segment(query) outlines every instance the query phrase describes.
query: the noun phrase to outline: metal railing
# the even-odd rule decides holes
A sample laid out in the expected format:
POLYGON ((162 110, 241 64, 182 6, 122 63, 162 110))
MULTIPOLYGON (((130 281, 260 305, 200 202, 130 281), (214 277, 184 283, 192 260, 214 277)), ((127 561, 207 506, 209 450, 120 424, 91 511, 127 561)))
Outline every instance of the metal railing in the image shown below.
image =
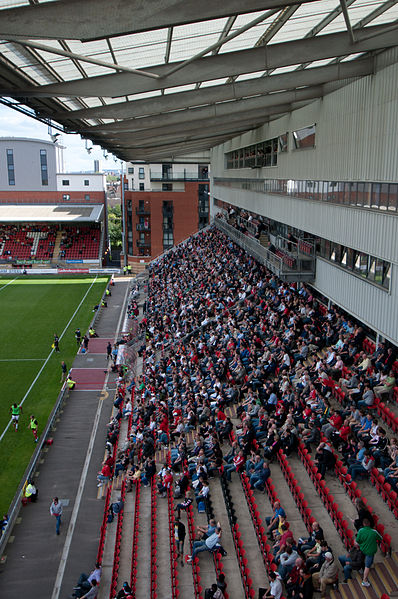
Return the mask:
POLYGON ((201 174, 193 172, 189 172, 185 171, 179 172, 174 172, 166 173, 154 172, 150 171, 150 181, 160 181, 164 182, 175 181, 209 181, 209 173, 201 174))
POLYGON ((214 223, 216 227, 230 237, 238 245, 261 263, 265 265, 271 272, 282 278, 293 280, 312 280, 315 276, 315 259, 310 257, 303 260, 295 260, 293 264, 289 267, 285 262, 282 256, 277 255, 263 246, 256 239, 245 234, 239 231, 229 224, 222 218, 215 218, 214 223))

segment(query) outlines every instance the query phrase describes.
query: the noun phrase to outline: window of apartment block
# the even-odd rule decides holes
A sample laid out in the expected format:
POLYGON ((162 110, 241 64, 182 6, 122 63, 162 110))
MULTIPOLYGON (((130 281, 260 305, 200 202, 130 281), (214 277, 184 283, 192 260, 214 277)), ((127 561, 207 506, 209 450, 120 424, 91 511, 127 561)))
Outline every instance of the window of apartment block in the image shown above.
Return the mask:
POLYGON ((6 150, 7 158, 8 180, 8 184, 11 185, 15 185, 15 175, 14 162, 13 151, 12 149, 8 149, 6 150))
POLYGON ((86 202, 87 201, 90 201, 90 196, 89 194, 85 194, 84 198, 86 202))
POLYGON ((41 179, 42 185, 48 185, 48 174, 47 155, 47 151, 45 150, 40 150, 40 159, 41 175, 41 179))
POLYGON ((70 199, 70 194, 63 194, 62 199, 65 201, 69 201, 70 199))
POLYGON ((139 170, 139 179, 145 179, 145 169, 142 167, 140 167, 139 170))
POLYGON ((84 179, 84 186, 89 186, 89 179, 84 179))
POLYGON ((128 174, 134 174, 134 167, 128 167, 128 174))
POLYGON ((69 186, 70 182, 69 180, 62 180, 62 185, 65 186, 69 186))
POLYGON ((162 191, 172 191, 173 189, 173 185, 170 183, 162 183, 162 191))
POLYGON ((139 191, 144 191, 144 183, 139 183, 139 191))

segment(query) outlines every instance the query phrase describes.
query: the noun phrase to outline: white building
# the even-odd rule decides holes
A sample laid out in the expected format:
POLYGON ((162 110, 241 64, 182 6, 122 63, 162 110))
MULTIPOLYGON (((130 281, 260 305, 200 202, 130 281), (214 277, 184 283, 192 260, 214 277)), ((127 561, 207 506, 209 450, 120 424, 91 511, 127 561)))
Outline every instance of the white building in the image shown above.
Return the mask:
POLYGON ((62 147, 49 141, 25 138, 3 137, 0 141, 0 191, 55 191, 57 187, 56 173, 63 168, 62 147))

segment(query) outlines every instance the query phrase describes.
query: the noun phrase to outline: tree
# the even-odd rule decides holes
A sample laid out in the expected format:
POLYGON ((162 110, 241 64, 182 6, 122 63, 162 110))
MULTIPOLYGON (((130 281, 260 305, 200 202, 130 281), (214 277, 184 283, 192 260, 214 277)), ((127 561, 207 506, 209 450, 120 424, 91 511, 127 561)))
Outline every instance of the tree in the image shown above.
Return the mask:
POLYGON ((121 206, 117 205, 108 209, 108 226, 109 236, 111 247, 116 248, 120 248, 122 245, 122 223, 121 206))

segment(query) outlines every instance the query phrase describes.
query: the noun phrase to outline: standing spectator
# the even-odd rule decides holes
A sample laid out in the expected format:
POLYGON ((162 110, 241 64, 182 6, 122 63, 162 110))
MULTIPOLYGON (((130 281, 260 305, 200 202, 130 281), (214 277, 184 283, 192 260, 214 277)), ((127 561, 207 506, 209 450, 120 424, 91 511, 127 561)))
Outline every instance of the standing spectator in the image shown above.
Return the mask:
MULTIPOLYGON (((184 553, 183 554, 184 548, 184 544, 186 533, 186 528, 182 521, 177 517, 174 524, 174 533, 176 542, 177 550, 177 559, 183 557, 184 553)), ((185 562, 181 558, 181 566, 183 567, 185 562)))
POLYGON ((84 352, 87 353, 88 351, 89 339, 87 335, 84 335, 82 343, 83 345, 84 352))
POLYGON ((112 351, 112 346, 110 342, 108 342, 106 350, 107 350, 107 356, 106 358, 108 362, 111 357, 112 351))
POLYGON ((60 533, 61 517, 63 510, 62 505, 59 501, 58 497, 54 497, 53 501, 50 507, 50 514, 56 518, 56 534, 59 535, 60 533))
POLYGON ((374 556, 377 551, 377 542, 382 540, 382 537, 375 529, 371 528, 369 520, 364 517, 363 526, 358 532, 356 539, 356 544, 364 555, 365 557, 365 566, 363 576, 362 586, 369 587, 370 585, 368 578, 369 572, 374 560, 374 556))
POLYGON ((77 347, 80 347, 81 339, 81 333, 80 328, 77 328, 75 331, 75 337, 77 345, 77 347))

